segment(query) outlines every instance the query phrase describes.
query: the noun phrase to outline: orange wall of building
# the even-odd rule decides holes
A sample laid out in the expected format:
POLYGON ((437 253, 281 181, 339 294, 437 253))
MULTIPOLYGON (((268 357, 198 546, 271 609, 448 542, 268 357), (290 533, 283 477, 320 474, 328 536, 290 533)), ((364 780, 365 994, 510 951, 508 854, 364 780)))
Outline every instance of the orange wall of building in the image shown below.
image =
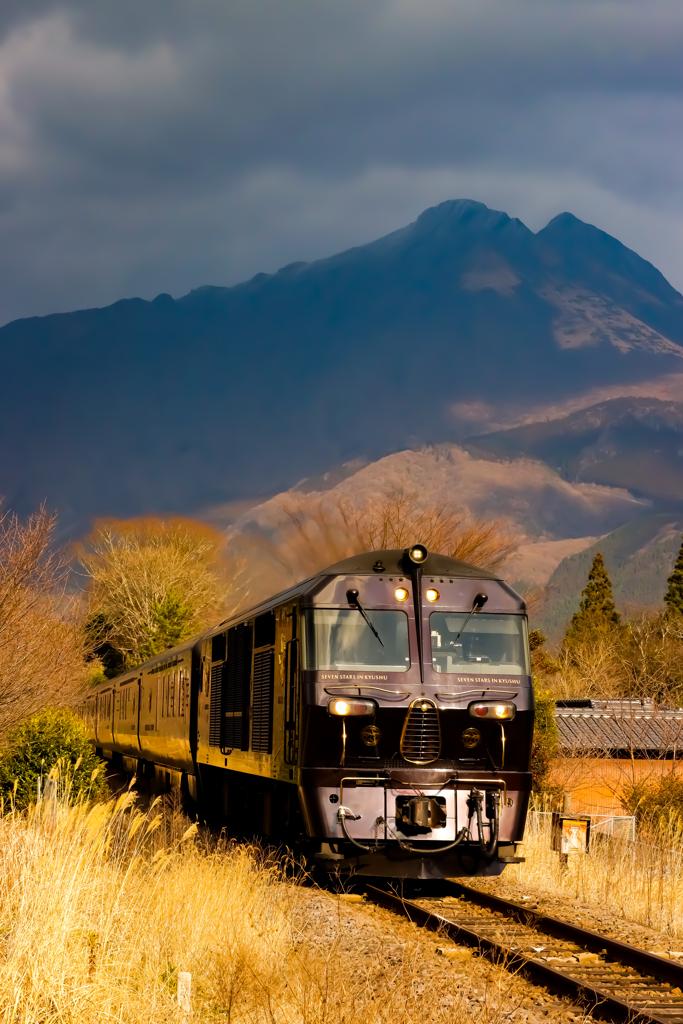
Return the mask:
POLYGON ((599 757, 588 758, 558 758, 554 764, 551 779, 552 786, 572 794, 572 810, 576 813, 609 814, 622 814, 626 812, 619 796, 626 790, 638 783, 655 783, 667 774, 683 775, 683 761, 599 757))

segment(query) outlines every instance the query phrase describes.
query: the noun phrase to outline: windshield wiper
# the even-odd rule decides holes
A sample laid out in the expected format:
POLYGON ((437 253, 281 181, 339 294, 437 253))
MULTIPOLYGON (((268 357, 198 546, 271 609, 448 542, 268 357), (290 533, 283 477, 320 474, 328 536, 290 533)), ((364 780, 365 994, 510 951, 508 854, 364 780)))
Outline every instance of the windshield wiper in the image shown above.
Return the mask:
POLYGON ((474 599, 473 606, 460 630, 453 641, 450 642, 455 645, 466 628, 474 613, 480 610, 488 600, 488 596, 483 593, 478 593, 474 599))
POLYGON ((357 608, 366 623, 379 642, 384 648, 384 645, 379 635, 367 616, 359 600, 359 591, 356 589, 349 589, 346 593, 348 603, 357 608))

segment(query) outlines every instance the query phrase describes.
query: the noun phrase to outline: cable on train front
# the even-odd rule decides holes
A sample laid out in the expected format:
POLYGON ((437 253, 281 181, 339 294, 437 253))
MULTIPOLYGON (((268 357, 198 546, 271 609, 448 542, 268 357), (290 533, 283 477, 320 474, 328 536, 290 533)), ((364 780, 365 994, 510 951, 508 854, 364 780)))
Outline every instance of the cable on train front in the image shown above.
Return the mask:
POLYGON ((517 862, 516 845, 522 840, 531 786, 530 760, 533 725, 533 698, 524 600, 494 574, 432 552, 418 544, 403 551, 375 552, 346 560, 326 570, 301 603, 302 708, 299 797, 308 835, 314 842, 316 860, 333 871, 379 876, 430 878, 500 873, 506 864, 517 862))

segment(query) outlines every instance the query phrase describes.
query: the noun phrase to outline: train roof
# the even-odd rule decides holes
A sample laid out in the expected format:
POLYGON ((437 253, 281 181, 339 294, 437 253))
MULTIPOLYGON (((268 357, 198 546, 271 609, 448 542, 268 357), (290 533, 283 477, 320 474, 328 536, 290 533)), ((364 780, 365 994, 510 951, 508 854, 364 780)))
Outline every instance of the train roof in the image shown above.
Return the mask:
MULTIPOLYGON (((405 550, 393 549, 361 553, 342 560, 320 571, 316 576, 339 575, 375 575, 379 574, 398 575, 406 575, 409 570, 405 563, 405 550)), ((500 577, 496 574, 471 564, 429 551, 421 567, 426 576, 446 576, 456 578, 474 578, 500 581, 500 577)))
MULTIPOLYGON (((406 555, 403 549, 368 551, 351 556, 323 569, 294 585, 249 608, 244 609, 171 649, 164 651, 138 666, 93 688, 89 696, 112 685, 118 685, 151 670, 156 666, 187 652, 201 639, 207 639, 224 630, 229 623, 238 623, 262 611, 266 611, 285 601, 309 593, 319 585, 318 581, 328 576, 367 575, 408 576, 410 571, 406 563, 406 555)), ((502 582, 501 577, 487 570, 462 561, 429 551, 421 567, 425 576, 488 580, 502 582)))

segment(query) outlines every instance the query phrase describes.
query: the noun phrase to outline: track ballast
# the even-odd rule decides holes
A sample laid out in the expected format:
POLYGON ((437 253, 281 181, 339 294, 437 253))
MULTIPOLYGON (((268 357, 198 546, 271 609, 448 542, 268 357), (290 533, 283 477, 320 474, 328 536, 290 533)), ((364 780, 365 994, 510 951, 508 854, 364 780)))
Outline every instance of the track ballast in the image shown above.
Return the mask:
POLYGON ((449 936, 454 942, 476 948, 491 961, 524 975, 531 981, 587 1007, 592 1016, 616 1022, 637 1020, 654 1024, 683 1024, 683 965, 565 921, 539 914, 520 905, 458 883, 450 883, 449 895, 407 900, 392 891, 366 886, 368 900, 407 917, 416 924, 449 936))

